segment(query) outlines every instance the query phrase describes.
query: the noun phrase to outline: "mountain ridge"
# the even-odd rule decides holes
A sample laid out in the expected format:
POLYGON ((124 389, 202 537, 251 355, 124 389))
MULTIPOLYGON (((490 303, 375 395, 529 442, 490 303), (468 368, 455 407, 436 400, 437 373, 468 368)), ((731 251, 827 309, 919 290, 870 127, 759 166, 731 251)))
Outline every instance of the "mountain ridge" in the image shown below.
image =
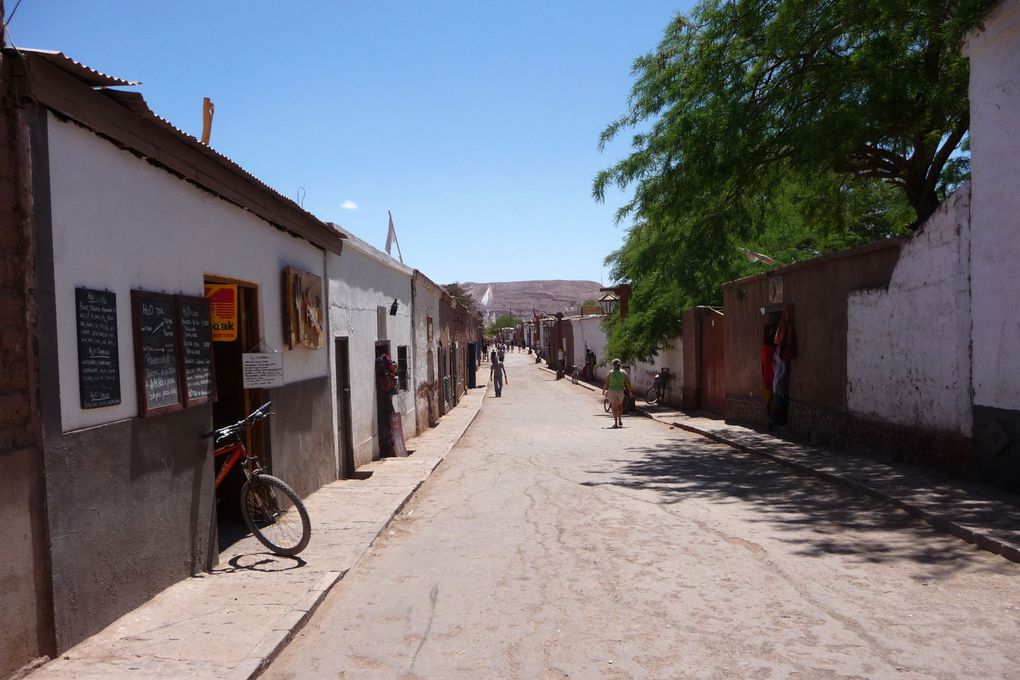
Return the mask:
POLYGON ((577 313, 582 302, 587 299, 598 299, 601 283, 594 281, 553 279, 506 282, 460 282, 460 286, 472 296, 478 310, 488 317, 511 316, 518 318, 530 318, 533 312, 540 314, 554 314, 561 311, 566 314, 577 313), (483 300, 490 287, 492 292, 487 304, 483 304, 483 300))

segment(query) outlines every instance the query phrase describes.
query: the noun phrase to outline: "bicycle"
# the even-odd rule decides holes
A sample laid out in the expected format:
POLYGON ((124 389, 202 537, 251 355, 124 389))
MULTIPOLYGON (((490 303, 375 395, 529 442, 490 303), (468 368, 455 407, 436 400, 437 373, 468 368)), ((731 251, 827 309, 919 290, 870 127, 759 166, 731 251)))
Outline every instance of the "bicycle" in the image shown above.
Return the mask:
POLYGON ((647 389, 645 396, 645 401, 649 404, 661 403, 665 397, 666 387, 671 374, 667 367, 663 367, 658 374, 655 375, 654 381, 652 386, 647 389))
POLYGON ((213 452, 214 458, 227 457, 215 480, 217 490, 230 471, 240 459, 246 479, 240 492, 241 513, 247 527, 260 542, 276 554, 287 556, 297 555, 306 547, 310 539, 311 527, 307 511, 301 499, 284 481, 269 474, 262 466, 258 457, 248 453, 245 444, 246 436, 253 425, 273 414, 268 410, 272 402, 266 402, 242 420, 205 434, 201 438, 213 438, 217 445, 213 452), (289 510, 282 502, 281 496, 285 497, 292 506, 289 510))

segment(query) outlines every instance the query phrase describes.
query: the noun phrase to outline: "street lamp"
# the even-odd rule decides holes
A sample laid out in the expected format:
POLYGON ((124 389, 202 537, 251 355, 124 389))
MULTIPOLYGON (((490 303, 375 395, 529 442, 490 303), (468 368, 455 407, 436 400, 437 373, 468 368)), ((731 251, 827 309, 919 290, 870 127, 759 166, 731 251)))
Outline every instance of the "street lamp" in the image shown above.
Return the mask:
POLYGON ((603 312, 607 315, 612 315, 616 310, 619 304, 620 299, 616 294, 610 291, 599 297, 597 301, 603 312))

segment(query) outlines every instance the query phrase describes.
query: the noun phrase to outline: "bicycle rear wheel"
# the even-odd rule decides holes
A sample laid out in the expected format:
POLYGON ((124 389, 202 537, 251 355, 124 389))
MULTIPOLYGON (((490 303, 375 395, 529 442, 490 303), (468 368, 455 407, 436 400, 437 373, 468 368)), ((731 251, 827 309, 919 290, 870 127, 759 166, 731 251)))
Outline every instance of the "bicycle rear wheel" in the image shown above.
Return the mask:
POLYGON ((303 502, 285 482, 268 474, 258 474, 243 485, 241 493, 241 510, 244 521, 257 539, 276 554, 287 556, 297 555, 307 546, 311 531, 309 516, 303 502))
POLYGON ((653 386, 646 391, 645 397, 645 401, 650 404, 656 403, 658 396, 658 391, 657 387, 653 386))

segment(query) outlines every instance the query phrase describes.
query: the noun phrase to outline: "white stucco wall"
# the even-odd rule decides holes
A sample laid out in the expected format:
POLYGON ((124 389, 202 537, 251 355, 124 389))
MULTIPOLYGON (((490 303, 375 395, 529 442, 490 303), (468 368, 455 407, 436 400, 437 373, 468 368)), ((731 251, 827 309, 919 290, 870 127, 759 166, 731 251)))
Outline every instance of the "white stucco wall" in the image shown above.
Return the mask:
POLYGON ((973 379, 974 405, 1020 410, 1020 276, 1017 272, 1020 261, 1020 97, 1020 0, 1007 0, 998 5, 984 21, 984 29, 970 36, 963 51, 970 60, 971 141, 972 161, 972 239, 971 246, 973 311, 973 379))
MULTIPOLYGON (((409 389, 392 397, 394 409, 402 413, 405 439, 415 435, 414 393, 415 367, 411 352, 412 343, 411 308, 411 269, 353 236, 345 245, 341 257, 329 252, 327 259, 330 338, 349 337, 350 373, 352 392, 352 427, 355 464, 359 466, 378 457, 376 392, 375 381, 375 342, 384 339, 390 341, 391 359, 397 361, 397 347, 407 345, 409 354, 409 389), (377 308, 385 306, 386 338, 378 337, 377 308), (389 316, 389 308, 395 298, 398 302, 397 315, 389 316)), ((334 370, 332 374, 334 400, 336 395, 334 370)), ((334 419, 337 410, 334 402, 334 419)))
MULTIPOLYGON (((679 403, 681 397, 683 368, 682 337, 677 337, 650 362, 633 362, 626 366, 631 383, 639 397, 643 397, 645 392, 654 383, 654 377, 662 367, 668 367, 673 374, 667 389, 667 401, 679 403)), ((574 336, 574 363, 579 366, 584 366, 584 356, 585 344, 595 352, 597 365, 595 373, 597 380, 602 380, 610 368, 609 363, 614 358, 606 355, 607 336, 601 327, 602 316, 588 316, 570 319, 574 336)))
POLYGON ((848 298, 847 365, 847 403, 849 412, 897 424, 971 435, 970 382, 970 324, 971 304, 969 283, 971 186, 967 183, 945 201, 938 211, 904 245, 887 290, 853 291, 848 298))
POLYGON ((283 351, 286 383, 327 375, 328 367, 326 350, 284 350, 281 311, 281 270, 288 265, 325 277, 324 251, 276 228, 236 206, 218 198, 122 150, 90 131, 48 116, 54 271, 62 426, 65 432, 138 415, 130 290, 202 296, 206 273, 258 284, 259 319, 266 346, 283 351), (75 302, 76 286, 116 292, 121 396, 120 405, 86 410, 80 409, 75 302))

